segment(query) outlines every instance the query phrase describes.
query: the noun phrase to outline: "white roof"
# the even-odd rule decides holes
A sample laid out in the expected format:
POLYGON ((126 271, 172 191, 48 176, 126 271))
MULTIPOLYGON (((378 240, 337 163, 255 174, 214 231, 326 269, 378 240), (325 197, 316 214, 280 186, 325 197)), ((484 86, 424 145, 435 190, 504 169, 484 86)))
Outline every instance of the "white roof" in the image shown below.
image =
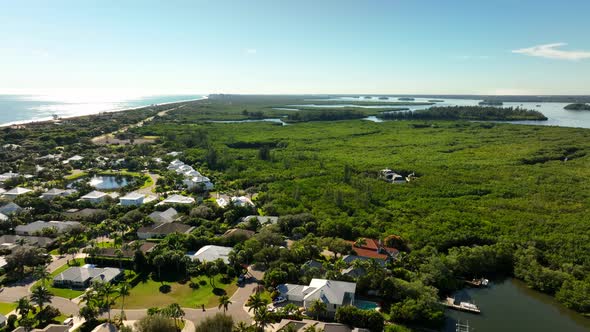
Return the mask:
POLYGON ((254 205, 250 199, 244 196, 236 197, 235 196, 231 198, 231 200, 235 205, 239 206, 243 206, 247 205, 254 206, 254 205))
POLYGON ((305 301, 312 301, 318 299, 325 303, 341 305, 345 304, 347 294, 352 294, 353 296, 356 291, 356 283, 322 279, 317 279, 313 278, 308 286, 293 284, 286 284, 280 285, 277 289, 282 293, 302 296, 305 301))
POLYGON ((121 200, 136 200, 140 198, 145 198, 145 195, 135 192, 129 192, 131 193, 127 193, 125 196, 118 198, 121 200))
POLYGON ((191 204, 195 202, 195 199, 191 197, 182 196, 182 195, 175 194, 175 195, 170 196, 158 204, 191 204))
POLYGON ((4 215, 6 214, 0 213, 0 221, 4 221, 8 220, 8 216, 4 215))
POLYGON ((83 199, 94 199, 101 198, 107 195, 108 194, 100 191, 93 191, 81 197, 83 199))
POLYGON ((227 247, 212 245, 206 245, 198 250, 195 254, 191 256, 193 260, 197 259, 201 261, 201 262, 206 261, 214 261, 220 258, 226 263, 229 263, 229 259, 228 256, 232 249, 231 247, 227 247))
POLYGON ((20 187, 16 187, 10 190, 5 193, 7 195, 18 195, 25 194, 32 191, 31 189, 24 188, 20 187))

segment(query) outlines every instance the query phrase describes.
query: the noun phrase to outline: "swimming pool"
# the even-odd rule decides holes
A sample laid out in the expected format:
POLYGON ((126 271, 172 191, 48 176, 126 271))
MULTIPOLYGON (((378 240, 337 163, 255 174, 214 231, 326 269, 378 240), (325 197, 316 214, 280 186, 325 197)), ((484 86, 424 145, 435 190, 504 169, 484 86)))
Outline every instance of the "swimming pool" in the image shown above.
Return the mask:
POLYGON ((360 309, 367 310, 375 310, 380 307, 378 305, 376 302, 361 300, 355 300, 354 302, 354 306, 360 309))

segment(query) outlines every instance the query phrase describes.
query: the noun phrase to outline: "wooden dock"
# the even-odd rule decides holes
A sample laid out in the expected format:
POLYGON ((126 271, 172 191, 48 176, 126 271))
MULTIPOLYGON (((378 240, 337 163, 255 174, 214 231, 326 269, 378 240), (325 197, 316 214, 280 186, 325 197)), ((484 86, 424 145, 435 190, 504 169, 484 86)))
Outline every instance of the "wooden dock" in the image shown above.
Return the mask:
POLYGON ((462 311, 474 313, 478 314, 481 313, 480 309, 474 304, 466 302, 460 302, 459 304, 455 304, 455 299, 450 297, 447 297, 445 301, 442 302, 443 305, 448 308, 457 310, 462 311))

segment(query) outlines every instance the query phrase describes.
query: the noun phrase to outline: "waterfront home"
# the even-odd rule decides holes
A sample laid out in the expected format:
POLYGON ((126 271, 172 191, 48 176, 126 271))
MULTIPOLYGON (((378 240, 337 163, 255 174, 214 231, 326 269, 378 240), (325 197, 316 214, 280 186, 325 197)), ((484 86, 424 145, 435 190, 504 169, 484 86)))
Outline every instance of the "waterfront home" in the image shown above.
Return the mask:
POLYGON ((193 260, 198 260, 201 262, 212 262, 218 259, 223 260, 227 265, 229 262, 229 254, 234 248, 214 245, 207 245, 200 248, 196 253, 190 254, 186 254, 193 260))
POLYGON ((17 213, 23 210, 20 206, 15 203, 11 202, 9 202, 1 206, 0 207, 0 213, 5 214, 3 215, 9 216, 15 213, 17 213))
POLYGON ((133 192, 131 192, 122 197, 119 198, 120 204, 120 205, 125 206, 138 206, 143 204, 144 202, 145 195, 139 193, 133 192))
POLYGON ((161 205, 170 204, 191 204, 195 203, 195 199, 191 197, 188 197, 177 194, 176 194, 166 198, 166 199, 161 202, 157 204, 157 206, 161 205))
POLYGON ((287 284, 279 285, 276 289, 283 297, 292 302, 309 310, 315 300, 319 300, 326 304, 326 310, 333 315, 339 307, 347 305, 353 305, 354 303, 356 288, 356 283, 313 278, 309 285, 287 284))
POLYGON ((16 187, 8 191, 6 191, 3 195, 3 197, 9 200, 13 200, 17 197, 21 195, 23 195, 33 191, 33 190, 25 188, 20 187, 16 187))
POLYGON ((82 226, 80 222, 72 221, 36 221, 25 225, 20 225, 15 227, 15 234, 20 235, 34 235, 40 233, 42 233, 44 229, 55 229, 58 234, 66 232, 74 228, 81 228, 82 226))
POLYGON ((90 202, 94 204, 103 202, 109 194, 99 191, 93 191, 81 197, 80 200, 90 202))
POLYGON ((83 160, 85 158, 79 155, 75 155, 63 161, 63 164, 67 164, 71 162, 78 162, 83 160))
POLYGON ((98 268, 91 265, 87 265, 80 267, 71 267, 53 278, 53 285, 56 287, 65 287, 81 289, 87 288, 94 282, 110 282, 115 281, 122 277, 124 271, 120 269, 108 267, 104 268, 98 268))
POLYGON ((155 211, 148 215, 148 218, 155 222, 160 223, 170 223, 178 219, 178 213, 174 208, 170 208, 164 211, 155 211))
POLYGON ((268 332, 279 332, 290 331, 303 332, 314 327, 313 331, 336 332, 371 332, 367 329, 350 327, 347 325, 338 323, 320 322, 314 320, 306 319, 300 320, 296 320, 282 319, 279 323, 273 324, 268 328, 268 332))
POLYGON ((40 198, 47 200, 51 200, 57 197, 64 197, 72 194, 76 192, 76 190, 72 189, 64 190, 56 188, 53 188, 41 194, 40 198))
POLYGON ((195 228, 185 224, 173 222, 167 222, 161 223, 155 223, 151 225, 143 226, 137 230, 137 234, 138 238, 142 239, 157 238, 161 238, 173 233, 188 234, 195 228))

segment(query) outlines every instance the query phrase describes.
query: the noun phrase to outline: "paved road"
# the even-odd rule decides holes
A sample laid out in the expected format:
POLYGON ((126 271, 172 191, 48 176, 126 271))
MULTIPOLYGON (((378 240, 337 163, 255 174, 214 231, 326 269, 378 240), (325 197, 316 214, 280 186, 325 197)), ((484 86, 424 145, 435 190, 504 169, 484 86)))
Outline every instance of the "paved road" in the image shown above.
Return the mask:
MULTIPOLYGON (((230 299, 232 303, 228 309, 227 314, 232 316, 235 321, 244 321, 251 324, 252 319, 245 306, 246 302, 255 289, 258 284, 257 281, 263 279, 263 272, 249 270, 254 278, 248 283, 239 287, 230 299)), ((18 285, 7 286, 0 294, 0 302, 14 302, 21 298, 30 295, 30 288, 36 281, 31 279, 18 285)), ((204 310, 192 308, 182 308, 185 312, 185 319, 197 324, 202 320, 223 311, 215 307, 204 310)), ((79 307, 77 303, 65 298, 54 296, 50 304, 59 309, 63 314, 70 315, 77 315, 79 311, 79 307)), ((139 320, 147 314, 147 309, 126 309, 125 312, 128 320, 139 320)), ((61 258, 55 257, 54 261, 48 265, 48 270, 51 272, 66 264, 67 258, 61 258)), ((111 309, 111 318, 120 313, 120 309, 111 309)), ((78 254, 76 258, 84 257, 85 254, 78 254)))

